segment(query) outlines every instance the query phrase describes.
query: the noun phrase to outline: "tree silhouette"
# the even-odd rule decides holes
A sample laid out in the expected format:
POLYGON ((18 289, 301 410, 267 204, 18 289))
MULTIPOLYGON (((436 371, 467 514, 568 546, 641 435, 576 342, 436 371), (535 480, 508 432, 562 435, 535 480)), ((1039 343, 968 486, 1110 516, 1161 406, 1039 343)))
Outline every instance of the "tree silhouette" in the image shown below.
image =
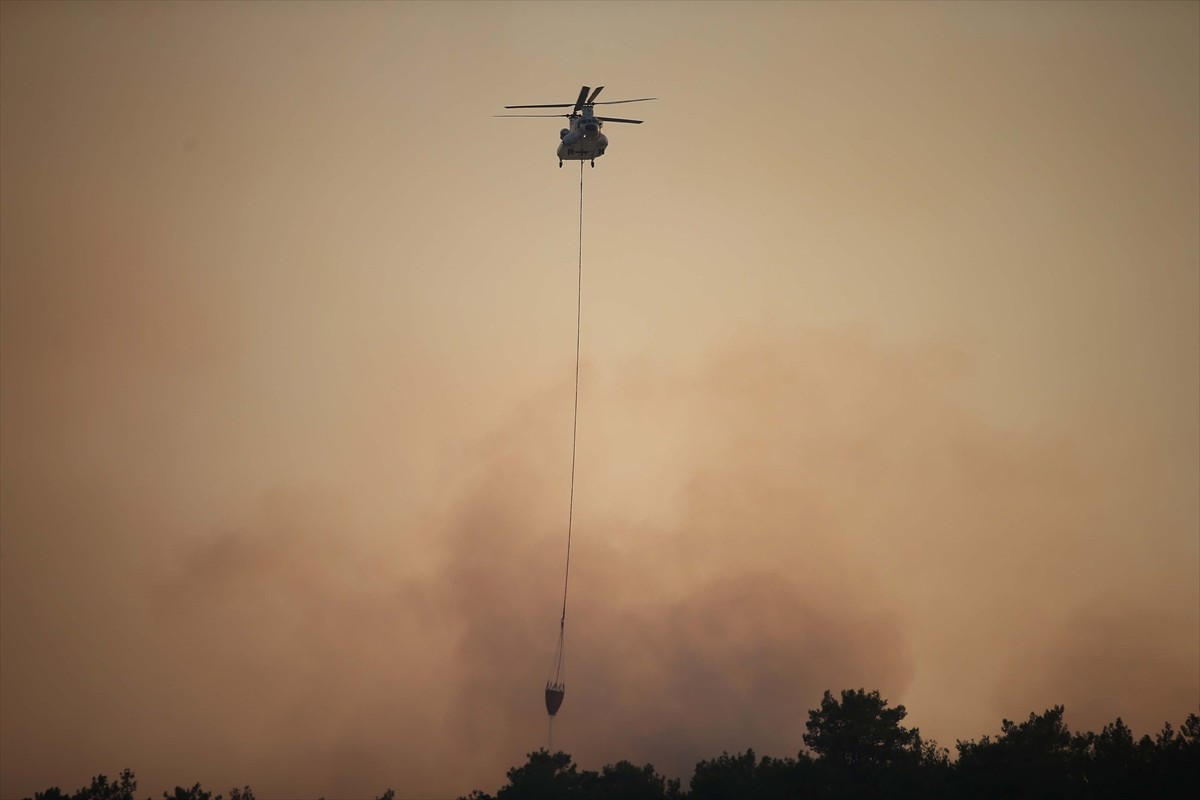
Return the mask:
POLYGON ((70 800, 70 795, 65 793, 58 787, 52 787, 43 791, 35 792, 33 800, 70 800))
POLYGON ((496 800, 506 800, 518 798, 533 800, 550 800, 579 794, 581 783, 577 767, 569 755, 560 751, 553 754, 544 749, 528 754, 529 761, 526 765, 510 770, 508 774, 510 785, 498 791, 496 800))
POLYGON ((557 800, 565 798, 577 798, 581 800, 663 800, 680 796, 678 779, 669 781, 656 773, 652 765, 638 767, 627 761, 604 767, 601 772, 580 771, 569 755, 560 751, 552 754, 543 749, 528 754, 528 761, 525 765, 511 769, 507 772, 508 784, 497 791, 495 797, 478 790, 459 800, 557 800))
POLYGON ((908 729, 899 724, 908 714, 903 704, 890 709, 877 691, 867 692, 861 689, 841 691, 841 703, 829 691, 825 692, 819 709, 811 710, 803 739, 806 745, 822 759, 847 767, 885 767, 900 763, 915 764, 920 760, 921 742, 918 729, 908 729))
POLYGON ((77 790, 73 795, 67 795, 58 787, 53 787, 41 792, 35 792, 34 800, 134 800, 134 796, 137 786, 137 782, 133 772, 127 768, 120 773, 116 781, 110 783, 105 775, 94 776, 90 784, 77 790))
POLYGON ((1076 734, 1074 759, 1079 770, 1076 790, 1098 800, 1106 800, 1134 796, 1151 776, 1152 764, 1154 757, 1154 744, 1148 735, 1136 742, 1131 731, 1119 717, 1115 722, 1105 726, 1099 734, 1087 733, 1076 734))
POLYGON ((1027 721, 1018 724, 1006 719, 1002 723, 1002 735, 993 741, 986 735, 978 741, 958 742, 959 761, 956 766, 960 790, 979 798, 1063 798, 1081 796, 1092 737, 1086 734, 1072 737, 1063 719, 1064 706, 1054 706, 1041 714, 1031 713, 1027 721))
POLYGON ((712 800, 729 797, 750 797, 754 790, 757 764, 755 753, 751 748, 745 752, 730 756, 727 752, 712 761, 703 760, 697 764, 690 784, 691 792, 690 796, 696 800, 712 800))
POLYGON ((1182 796, 1200 796, 1200 716, 1190 714, 1176 733, 1168 722, 1155 739, 1151 751, 1150 767, 1152 779, 1146 782, 1159 795, 1170 793, 1182 796))
POLYGON ((945 762, 949 756, 932 742, 924 743, 917 728, 907 728, 901 724, 908 713, 902 704, 890 709, 878 691, 842 690, 839 700, 826 690, 819 708, 810 711, 804 742, 818 757, 819 781, 826 791, 822 796, 845 798, 891 797, 896 798, 921 797, 940 792, 946 779, 945 762))
POLYGON ((820 797, 815 764, 807 754, 801 753, 798 758, 776 759, 764 756, 758 762, 753 749, 731 756, 726 752, 716 759, 701 761, 697 765, 690 784, 691 791, 688 797, 692 800, 723 800, 727 798, 743 798, 747 800, 773 800, 780 797, 795 800, 820 797))
MULTIPOLYGON (((186 789, 177 785, 172 793, 163 792, 163 796, 164 800, 212 800, 213 797, 212 792, 203 790, 200 784, 196 783, 191 787, 186 789)), ((222 800, 222 795, 217 794, 215 800, 222 800)))
POLYGON ((614 765, 606 765, 591 786, 586 787, 585 794, 591 797, 613 800, 655 800, 678 797, 680 784, 678 780, 667 780, 658 774, 650 764, 639 767, 627 761, 623 760, 614 765))

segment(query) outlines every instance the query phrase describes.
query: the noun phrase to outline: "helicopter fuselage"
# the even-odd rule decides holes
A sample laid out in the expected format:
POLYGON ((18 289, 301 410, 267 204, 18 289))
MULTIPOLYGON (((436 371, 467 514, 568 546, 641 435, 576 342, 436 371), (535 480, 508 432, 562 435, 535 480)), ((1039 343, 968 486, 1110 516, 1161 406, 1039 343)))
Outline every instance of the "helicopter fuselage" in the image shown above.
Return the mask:
POLYGON ((569 118, 569 128, 565 128, 560 131, 560 144, 557 150, 559 160, 591 160, 603 155, 608 145, 608 138, 600 131, 603 123, 592 116, 588 108, 583 116, 573 116, 569 118))

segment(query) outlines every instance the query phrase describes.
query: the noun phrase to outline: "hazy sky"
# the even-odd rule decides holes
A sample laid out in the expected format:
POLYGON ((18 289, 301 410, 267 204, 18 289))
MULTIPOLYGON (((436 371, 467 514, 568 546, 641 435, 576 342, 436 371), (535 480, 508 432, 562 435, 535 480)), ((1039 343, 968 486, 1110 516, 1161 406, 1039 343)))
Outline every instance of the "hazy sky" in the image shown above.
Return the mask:
POLYGON ((1120 714, 1140 735, 1200 708, 1200 3, 567 3, 0 4, 0 597, 0 797, 12 798, 133 767, 147 796, 176 784, 251 785, 260 797, 450 796, 503 783, 504 770, 547 741, 541 693, 557 635, 570 468, 578 166, 557 167, 557 119, 492 119, 506 104, 572 102, 582 84, 607 86, 601 100, 656 95, 659 101, 621 108, 647 124, 609 127, 610 151, 585 176, 583 355, 566 694, 554 741, 590 769, 625 757, 686 779, 697 759, 748 747, 781 757, 800 750, 803 723, 825 689, 876 688, 946 747, 1060 702, 1072 727, 1097 729, 1120 714))

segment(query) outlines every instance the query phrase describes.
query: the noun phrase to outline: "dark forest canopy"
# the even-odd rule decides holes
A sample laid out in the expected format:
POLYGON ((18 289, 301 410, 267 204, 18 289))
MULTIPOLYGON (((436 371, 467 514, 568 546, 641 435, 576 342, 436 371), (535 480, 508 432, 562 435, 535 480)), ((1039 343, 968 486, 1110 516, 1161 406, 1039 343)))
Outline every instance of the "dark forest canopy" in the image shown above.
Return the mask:
MULTIPOLYGON (((104 774, 93 778, 89 786, 83 787, 72 793, 63 792, 59 787, 50 788, 44 791, 35 793, 36 800, 136 800, 137 780, 132 770, 124 769, 115 781, 110 782, 104 774)), ((222 794, 217 794, 214 799, 212 792, 204 790, 198 783, 189 788, 178 786, 171 792, 162 792, 162 800, 223 800, 222 794)), ((228 800, 256 800, 251 787, 247 786, 240 789, 235 787, 230 790, 228 800)))
POLYGON ((550 800, 556 798, 643 800, 686 798, 697 800, 801 800, 805 798, 1087 798, 1123 798, 1147 796, 1200 796, 1200 717, 1191 713, 1177 732, 1168 723, 1156 737, 1144 736, 1138 741, 1119 718, 1098 733, 1071 733, 1063 720, 1064 708, 1057 705, 1018 724, 1004 719, 1000 736, 956 742, 958 759, 951 761, 949 751, 902 724, 907 712, 903 705, 890 708, 877 691, 844 690, 839 698, 827 691, 818 709, 811 710, 803 739, 807 749, 787 758, 758 757, 753 750, 698 762, 687 788, 656 773, 652 765, 637 767, 624 761, 598 772, 580 771, 568 755, 541 750, 530 754, 528 763, 508 771, 508 783, 493 795, 476 790, 466 800, 550 800))
MULTIPOLYGON (((1090 800, 1161 796, 1200 797, 1200 716, 1190 713, 1177 731, 1168 722, 1158 734, 1137 739, 1120 718, 1098 732, 1071 732, 1064 721, 1064 706, 1056 706, 1019 723, 1003 719, 1000 735, 956 742, 957 757, 902 723, 908 713, 902 704, 891 708, 877 691, 843 690, 838 698, 827 690, 818 709, 809 710, 803 749, 793 758, 760 757, 752 750, 698 762, 686 789, 679 780, 660 776, 652 765, 638 766, 624 760, 596 771, 580 770, 567 753, 541 750, 528 754, 528 762, 507 771, 508 782, 493 795, 477 790, 461 800, 665 800, 684 797, 693 800, 848 800, 862 798, 950 798, 1090 800)), ((103 774, 70 795, 55 787, 35 794, 33 800, 136 800, 137 780, 128 768, 111 784, 103 774)), ((197 785, 163 793, 163 800, 224 800, 197 785)), ((230 790, 228 800, 255 800, 250 787, 230 790)), ((374 800, 396 800, 390 788, 374 800)))

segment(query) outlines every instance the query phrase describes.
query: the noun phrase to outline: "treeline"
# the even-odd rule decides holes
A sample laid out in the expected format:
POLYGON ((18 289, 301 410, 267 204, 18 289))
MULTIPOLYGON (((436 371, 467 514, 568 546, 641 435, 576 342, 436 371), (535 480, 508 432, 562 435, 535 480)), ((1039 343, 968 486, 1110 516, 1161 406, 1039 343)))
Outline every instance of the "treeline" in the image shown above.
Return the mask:
MULTIPOLYGON (((126 768, 113 783, 104 775, 94 777, 89 786, 83 787, 72 793, 63 792, 58 786, 36 793, 33 798, 24 798, 24 800, 136 800, 137 780, 132 770, 126 768)), ((223 795, 204 790, 198 782, 189 788, 177 786, 172 792, 163 791, 162 800, 223 800, 223 795)), ((228 800, 257 800, 249 785, 242 788, 235 787, 230 790, 228 800)), ((374 800, 395 800, 395 792, 389 788, 383 795, 374 800)))
POLYGON ((819 709, 811 710, 803 739, 807 749, 787 758, 760 757, 752 750, 698 762, 686 790, 679 781, 659 775, 651 765, 637 766, 625 760, 596 772, 578 769, 569 755, 541 750, 529 754, 527 764, 508 770, 508 783, 492 795, 477 790, 462 800, 758 800, 855 800, 871 798, 961 798, 965 800, 1099 800, 1159 797, 1200 797, 1200 717, 1191 713, 1177 732, 1169 723, 1155 736, 1136 738, 1120 718, 1097 732, 1070 732, 1063 719, 1064 708, 1058 705, 1019 724, 1005 719, 999 736, 956 742, 957 760, 951 761, 949 751, 902 724, 907 712, 903 706, 890 707, 878 692, 842 691, 840 699, 826 691, 819 709))
MULTIPOLYGON (((104 774, 93 778, 89 786, 83 787, 72 793, 63 792, 59 786, 35 793, 33 800, 136 800, 137 780, 132 770, 126 769, 120 773, 115 781, 110 782, 104 774)), ((214 799, 212 792, 203 790, 198 783, 189 788, 177 786, 173 792, 163 792, 162 800, 223 800, 223 795, 217 794, 214 799)), ((228 800, 255 800, 252 790, 247 786, 242 788, 231 788, 228 800)))
MULTIPOLYGON (((869 798, 938 798, 970 800, 1098 800, 1151 797, 1200 797, 1200 716, 1190 714, 1177 732, 1169 723, 1156 735, 1136 739, 1120 718, 1097 732, 1069 732, 1061 705, 1017 723, 1004 719, 999 737, 956 742, 957 759, 951 761, 949 751, 902 724, 907 712, 903 706, 890 707, 878 692, 843 690, 839 699, 826 691, 820 707, 810 711, 803 740, 806 750, 782 759, 758 755, 752 750, 698 762, 685 790, 680 781, 659 775, 652 765, 637 766, 625 760, 596 771, 580 770, 567 753, 530 752, 527 763, 507 771, 508 782, 493 795, 477 790, 461 800, 865 800, 869 798)), ((72 794, 53 787, 24 800, 136 800, 137 780, 128 768, 111 783, 103 774, 72 794)), ((163 793, 163 800, 224 800, 197 785, 163 793)), ((231 789, 227 800, 256 800, 249 786, 231 789)), ((374 800, 395 800, 395 792, 389 789, 374 800)))

